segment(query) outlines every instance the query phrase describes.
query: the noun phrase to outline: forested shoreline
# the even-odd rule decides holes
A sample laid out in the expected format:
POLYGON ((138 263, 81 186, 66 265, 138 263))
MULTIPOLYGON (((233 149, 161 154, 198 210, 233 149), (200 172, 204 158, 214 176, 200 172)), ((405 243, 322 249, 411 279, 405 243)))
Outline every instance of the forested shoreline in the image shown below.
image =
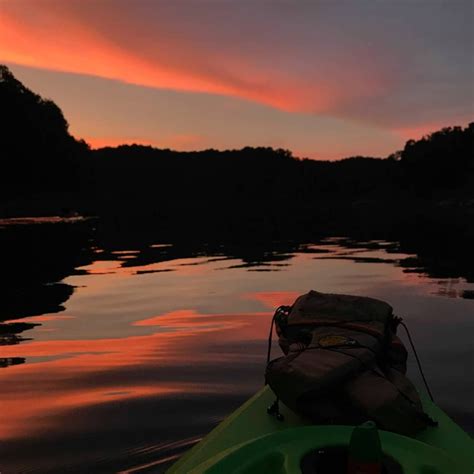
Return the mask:
POLYGON ((344 220, 351 227, 358 222, 378 221, 380 226, 424 215, 429 220, 461 219, 474 214, 474 124, 444 128, 421 139, 408 141, 402 149, 384 158, 352 157, 336 161, 320 161, 296 158, 287 150, 264 147, 254 148, 246 147, 241 150, 182 152, 139 145, 128 145, 92 150, 86 142, 70 135, 66 119, 57 105, 42 98, 21 84, 5 66, 0 66, 0 99, 5 118, 1 137, 2 159, 0 216, 51 215, 74 212, 114 219, 152 219, 170 221, 187 219, 191 222, 207 218, 244 226, 253 219, 289 224, 293 221, 302 221, 304 226, 312 224, 330 226, 344 220))

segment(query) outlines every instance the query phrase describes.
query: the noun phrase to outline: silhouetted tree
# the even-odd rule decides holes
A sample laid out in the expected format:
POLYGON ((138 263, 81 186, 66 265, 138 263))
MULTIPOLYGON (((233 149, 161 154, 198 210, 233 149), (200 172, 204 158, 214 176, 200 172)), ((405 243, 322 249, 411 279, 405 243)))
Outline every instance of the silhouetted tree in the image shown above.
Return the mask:
POLYGON ((78 186, 80 157, 89 149, 85 142, 76 140, 68 133, 68 124, 58 106, 50 100, 46 100, 34 93, 17 80, 6 66, 0 65, 0 98, 2 121, 0 132, 1 168, 1 190, 15 193, 38 191, 69 190, 78 186))
POLYGON ((414 189, 422 193, 444 193, 448 190, 468 191, 466 186, 473 184, 474 166, 474 123, 470 123, 465 129, 459 126, 444 128, 428 135, 419 140, 409 140, 401 154, 400 162, 405 172, 406 179, 412 183, 414 189))

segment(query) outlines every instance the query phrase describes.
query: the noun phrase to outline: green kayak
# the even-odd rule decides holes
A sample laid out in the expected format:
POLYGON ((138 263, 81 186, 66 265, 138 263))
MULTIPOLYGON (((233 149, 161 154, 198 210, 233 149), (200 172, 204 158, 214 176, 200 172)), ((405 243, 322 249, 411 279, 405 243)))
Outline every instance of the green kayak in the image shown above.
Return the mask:
MULTIPOLYGON (((181 458, 168 470, 168 474, 196 474, 200 473, 215 474, 221 473, 260 474, 268 473, 279 474, 342 472, 349 471, 328 468, 310 459, 313 453, 335 450, 348 450, 355 426, 311 425, 281 403, 282 421, 268 414, 267 409, 276 397, 267 385, 240 407, 181 458)), ((438 426, 428 428, 412 438, 386 431, 378 430, 382 453, 387 462, 381 470, 350 471, 355 472, 369 472, 423 474, 472 474, 474 470, 474 440, 457 425, 439 408, 427 398, 422 397, 423 407, 428 414, 438 421, 438 426)))

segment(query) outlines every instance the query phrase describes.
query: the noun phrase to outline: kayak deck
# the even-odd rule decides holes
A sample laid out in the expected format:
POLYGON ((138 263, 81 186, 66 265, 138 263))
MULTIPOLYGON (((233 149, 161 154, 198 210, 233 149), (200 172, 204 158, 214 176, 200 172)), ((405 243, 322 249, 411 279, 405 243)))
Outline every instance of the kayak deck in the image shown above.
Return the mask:
MULTIPOLYGON (((221 458, 249 441, 279 433, 283 433, 272 438, 276 440, 297 431, 290 429, 308 426, 308 435, 314 436, 331 437, 331 433, 336 431, 343 436, 349 435, 353 427, 311 426, 291 410, 281 403, 280 410, 284 417, 284 421, 279 421, 273 416, 268 415, 266 409, 275 400, 275 396, 267 385, 234 412, 213 430, 200 442, 178 460, 166 473, 175 474, 197 472, 205 472, 209 466, 205 461, 221 458)), ((447 463, 451 459, 454 463, 450 472, 470 473, 474 472, 474 441, 440 409, 428 399, 422 397, 424 409, 429 415, 439 423, 438 427, 428 428, 412 439, 422 442, 416 445, 423 450, 423 444, 437 449, 442 456, 446 455, 447 463), (453 467, 458 464, 458 468, 453 467)), ((390 443, 393 437, 413 442, 414 440, 380 430, 382 442, 390 443)), ((406 456, 416 457, 417 453, 407 452, 406 456)), ((265 445, 262 441, 259 449, 264 449, 265 445)), ((425 471, 434 473, 439 471, 425 471)))

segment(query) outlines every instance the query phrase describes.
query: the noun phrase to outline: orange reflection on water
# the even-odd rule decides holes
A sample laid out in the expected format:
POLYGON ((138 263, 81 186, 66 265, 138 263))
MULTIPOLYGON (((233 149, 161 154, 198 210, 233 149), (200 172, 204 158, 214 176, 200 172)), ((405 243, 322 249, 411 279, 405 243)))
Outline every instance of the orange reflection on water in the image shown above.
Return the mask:
POLYGON ((2 394, 2 409, 3 413, 0 425, 0 436, 3 440, 27 435, 31 433, 55 429, 57 427, 63 431, 67 431, 67 423, 63 423, 70 412, 89 406, 142 397, 171 395, 182 392, 190 392, 198 388, 184 384, 173 386, 163 386, 157 385, 126 387, 120 386, 111 386, 95 388, 88 387, 81 390, 76 387, 62 386, 59 382, 56 387, 44 390, 41 386, 33 392, 21 394, 17 392, 2 394))
MULTIPOLYGON (((199 332, 207 331, 239 329, 239 331, 243 330, 249 323, 248 318, 257 318, 263 315, 267 317, 268 313, 247 313, 238 315, 226 314, 201 314, 193 310, 179 310, 160 315, 135 322, 131 325, 138 326, 159 326, 162 328, 187 328, 194 331, 196 330, 196 324, 199 324, 199 332)), ((254 327, 256 321, 252 320, 252 327, 254 327)))
POLYGON ((278 292, 264 292, 252 293, 245 296, 246 298, 256 300, 262 303, 266 307, 273 309, 283 305, 291 305, 300 293, 292 291, 280 291, 278 292))
MULTIPOLYGON (((207 257, 178 258, 145 264, 141 263, 135 267, 133 264, 137 251, 127 251, 127 256, 124 251, 116 260, 97 260, 86 266, 77 268, 86 272, 89 275, 95 275, 112 274, 123 277, 127 277, 141 273, 148 273, 174 271, 179 271, 181 276, 190 275, 201 274, 211 271, 206 266, 209 260, 207 257), (128 260, 127 266, 123 266, 125 260, 128 260)), ((152 247, 158 248, 160 245, 152 247)))
POLYGON ((72 411, 113 401, 147 397, 169 396, 180 393, 214 393, 233 392, 235 381, 224 384, 178 379, 173 367, 204 367, 218 364, 230 366, 237 357, 263 359, 264 354, 236 354, 231 351, 212 352, 210 349, 217 341, 222 344, 243 343, 265 339, 268 330, 271 313, 264 312, 235 314, 201 314, 193 310, 178 310, 132 323, 137 327, 149 327, 156 332, 147 335, 91 340, 68 340, 34 341, 16 346, 0 347, 0 357, 26 357, 29 363, 9 368, 3 372, 2 415, 0 422, 0 439, 8 439, 31 436, 32 434, 57 427, 64 431, 64 422, 72 411), (130 377, 131 372, 139 377, 130 377))

